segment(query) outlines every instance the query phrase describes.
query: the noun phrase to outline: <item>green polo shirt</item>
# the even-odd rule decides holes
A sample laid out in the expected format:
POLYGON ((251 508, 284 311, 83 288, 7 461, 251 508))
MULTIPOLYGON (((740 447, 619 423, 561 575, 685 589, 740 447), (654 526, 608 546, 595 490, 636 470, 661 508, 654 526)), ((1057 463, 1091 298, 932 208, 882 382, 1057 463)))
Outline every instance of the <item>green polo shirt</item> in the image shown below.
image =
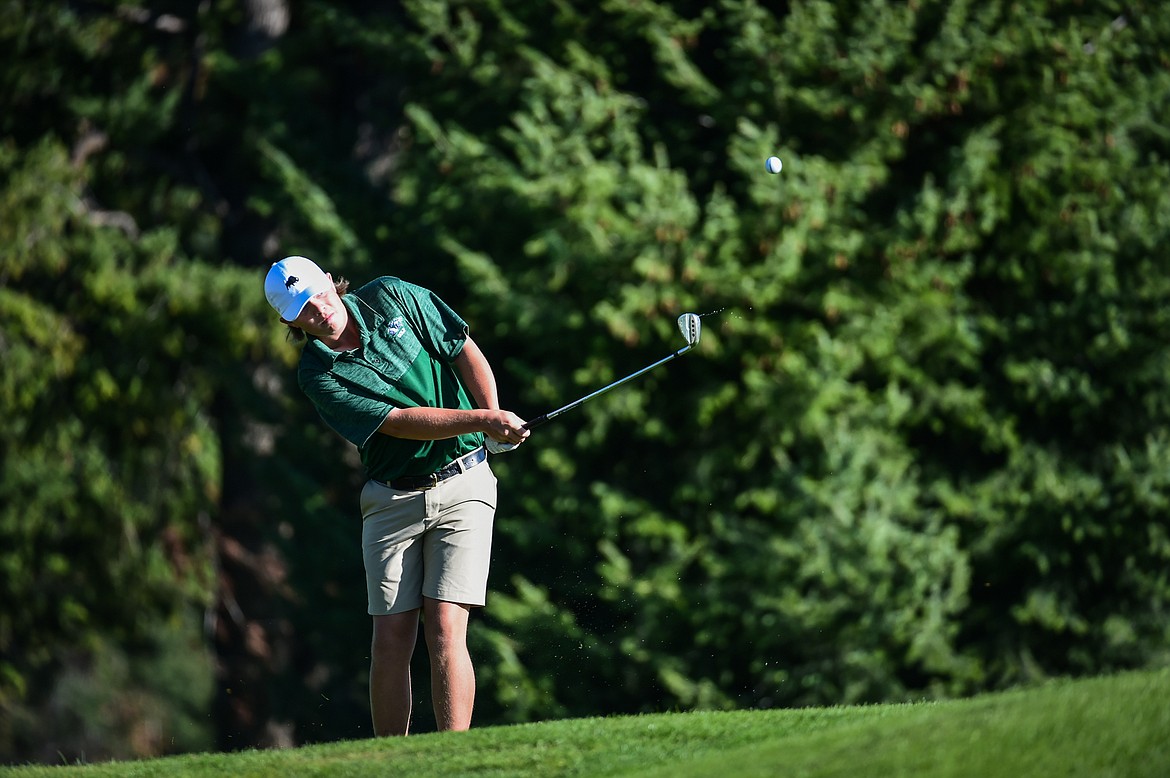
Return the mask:
POLYGON ((443 440, 414 441, 377 433, 385 418, 395 408, 426 407, 470 409, 475 407, 452 364, 468 339, 467 324, 431 291, 388 275, 374 280, 342 298, 349 312, 360 326, 361 346, 339 354, 312 337, 303 348, 298 370, 298 382, 328 426, 358 447, 368 477, 387 482, 399 476, 427 475, 483 444, 483 434, 471 434, 443 440))

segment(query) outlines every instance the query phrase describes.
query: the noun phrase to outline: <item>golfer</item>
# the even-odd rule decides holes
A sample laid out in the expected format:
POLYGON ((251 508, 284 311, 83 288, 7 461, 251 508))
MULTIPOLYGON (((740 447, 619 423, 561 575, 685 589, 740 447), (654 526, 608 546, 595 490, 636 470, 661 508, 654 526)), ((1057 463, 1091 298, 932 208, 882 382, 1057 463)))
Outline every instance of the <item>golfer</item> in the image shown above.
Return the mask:
POLYGON ((513 448, 529 436, 522 419, 499 408, 495 378, 487 359, 469 335, 467 324, 431 291, 393 277, 380 277, 349 294, 346 279, 336 281, 309 259, 293 255, 273 264, 265 280, 265 295, 295 339, 305 341, 298 367, 298 382, 326 424, 359 448, 367 479, 361 494, 363 555, 373 632, 370 677, 371 712, 375 736, 408 734, 412 704, 410 666, 421 613, 430 661, 433 705, 439 730, 466 730, 471 724, 476 679, 466 643, 469 609, 485 604, 497 482, 486 459, 485 445, 494 452, 513 448))

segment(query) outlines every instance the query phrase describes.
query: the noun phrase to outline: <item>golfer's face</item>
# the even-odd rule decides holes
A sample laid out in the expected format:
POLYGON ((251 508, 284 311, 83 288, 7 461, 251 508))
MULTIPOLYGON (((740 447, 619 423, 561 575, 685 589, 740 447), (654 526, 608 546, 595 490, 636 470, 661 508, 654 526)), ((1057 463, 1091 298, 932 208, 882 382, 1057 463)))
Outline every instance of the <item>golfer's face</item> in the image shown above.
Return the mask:
POLYGON ((333 339, 338 337, 345 329, 349 315, 334 288, 316 295, 309 300, 297 317, 292 323, 301 328, 306 334, 320 338, 333 339))

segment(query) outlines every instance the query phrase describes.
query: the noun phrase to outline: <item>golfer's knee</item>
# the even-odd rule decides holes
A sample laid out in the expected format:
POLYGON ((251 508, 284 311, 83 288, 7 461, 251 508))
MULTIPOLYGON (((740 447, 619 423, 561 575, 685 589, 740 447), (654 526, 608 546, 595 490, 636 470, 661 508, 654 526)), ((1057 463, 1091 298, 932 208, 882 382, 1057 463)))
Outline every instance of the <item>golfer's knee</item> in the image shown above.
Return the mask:
POLYGON ((467 627, 466 615, 455 609, 445 608, 439 608, 427 613, 425 629, 428 646, 431 651, 441 653, 452 651, 461 651, 465 648, 467 627))
POLYGON ((440 622, 431 622, 426 625, 426 641, 430 650, 442 652, 461 642, 461 637, 451 624, 440 622))
POLYGON ((389 658, 404 653, 408 654, 413 652, 418 633, 418 623, 417 612, 375 618, 372 640, 371 650, 375 658, 389 658))

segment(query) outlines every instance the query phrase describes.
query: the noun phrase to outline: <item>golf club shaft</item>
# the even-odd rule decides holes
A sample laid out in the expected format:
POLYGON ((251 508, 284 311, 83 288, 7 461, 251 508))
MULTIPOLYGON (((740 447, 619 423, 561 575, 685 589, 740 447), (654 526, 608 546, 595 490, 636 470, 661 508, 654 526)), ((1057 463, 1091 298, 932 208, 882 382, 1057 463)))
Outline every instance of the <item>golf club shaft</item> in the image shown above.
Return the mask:
POLYGON ((685 353, 694 347, 692 343, 660 360, 562 407, 537 417, 527 422, 524 426, 528 429, 533 429, 582 404, 623 384, 685 353))

